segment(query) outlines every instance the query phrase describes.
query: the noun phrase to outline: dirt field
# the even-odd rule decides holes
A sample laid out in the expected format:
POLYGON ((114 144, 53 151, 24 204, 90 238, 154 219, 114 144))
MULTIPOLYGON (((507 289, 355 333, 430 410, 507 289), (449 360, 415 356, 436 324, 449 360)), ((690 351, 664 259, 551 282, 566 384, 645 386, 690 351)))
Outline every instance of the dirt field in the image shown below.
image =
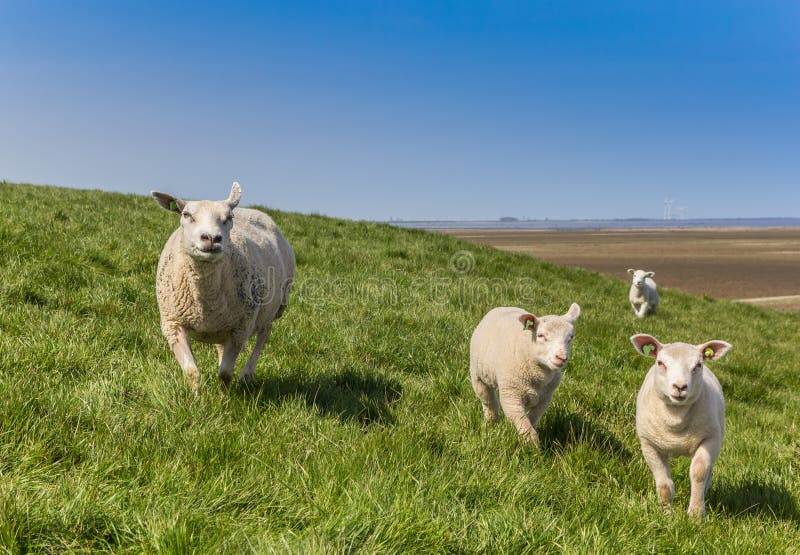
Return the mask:
POLYGON ((503 250, 527 253, 549 262, 580 267, 611 274, 627 281, 626 269, 632 267, 655 271, 657 284, 715 298, 745 299, 758 305, 779 310, 800 311, 800 228, 748 229, 599 230, 446 230, 445 233, 477 243, 487 244, 503 250))

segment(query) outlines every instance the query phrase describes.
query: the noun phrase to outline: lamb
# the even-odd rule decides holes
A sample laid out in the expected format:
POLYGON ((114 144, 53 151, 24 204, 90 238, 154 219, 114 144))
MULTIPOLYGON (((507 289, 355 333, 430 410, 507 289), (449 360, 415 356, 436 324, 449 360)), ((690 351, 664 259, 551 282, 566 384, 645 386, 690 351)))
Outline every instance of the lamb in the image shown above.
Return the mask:
POLYGON ((292 249, 270 217, 261 211, 237 207, 241 197, 240 185, 234 182, 228 199, 223 201, 188 201, 160 192, 151 193, 162 208, 180 215, 180 224, 167 241, 161 254, 157 270, 156 287, 162 331, 193 391, 197 394, 199 387, 199 373, 190 345, 190 339, 216 344, 218 353, 218 376, 226 386, 231 382, 237 357, 249 338, 255 334, 256 341, 252 352, 240 373, 240 381, 253 381, 257 361, 269 337, 273 322, 284 313, 295 272, 295 257, 292 249))
POLYGON ((703 363, 707 360, 717 360, 723 357, 732 346, 727 342, 714 340, 698 345, 683 343, 662 344, 651 335, 639 334, 630 338, 637 352, 656 360, 647 374, 637 396, 636 411, 636 427, 643 455, 654 477, 660 502, 667 507, 671 507, 675 491, 671 477, 669 458, 681 456, 691 456, 690 474, 691 490, 688 514, 701 520, 705 514, 705 493, 710 485, 713 465, 719 455, 723 440, 725 405, 722 389, 716 377, 703 363))
POLYGON ((565 316, 553 315, 538 317, 520 308, 508 307, 494 308, 485 315, 472 334, 470 345, 470 372, 473 389, 481 402, 485 419, 492 422, 498 419, 498 406, 497 393, 505 416, 512 422, 523 441, 538 445, 537 424, 550 404, 554 393, 562 378, 562 371, 566 368, 574 335, 574 325, 580 314, 580 306, 574 302, 565 316))
POLYGON ((659 299, 656 283, 652 278, 654 277, 654 272, 639 270, 635 270, 630 267, 627 272, 632 275, 632 282, 629 293, 629 300, 635 313, 638 318, 643 318, 649 314, 655 315, 658 307, 659 299))

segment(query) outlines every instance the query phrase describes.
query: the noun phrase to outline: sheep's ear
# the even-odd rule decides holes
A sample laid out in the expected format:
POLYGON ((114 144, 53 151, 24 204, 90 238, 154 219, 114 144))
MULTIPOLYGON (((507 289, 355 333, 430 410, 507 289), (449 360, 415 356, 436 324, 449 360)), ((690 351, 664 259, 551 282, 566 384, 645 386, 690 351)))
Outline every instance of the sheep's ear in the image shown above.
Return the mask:
POLYGON ((522 324, 524 329, 527 330, 535 329, 538 323, 538 321, 534 315, 530 314, 524 314, 519 317, 519 320, 522 324))
POLYGON ((723 357, 732 347, 732 345, 724 341, 716 340, 712 340, 697 346, 703 355, 704 360, 717 360, 723 357))
POLYGON ((162 192, 152 191, 151 196, 157 201, 160 206, 166 210, 180 214, 183 210, 187 202, 184 200, 162 192))
POLYGON ((241 190, 240 186, 238 182, 233 182, 229 198, 227 200, 228 205, 229 203, 230 208, 234 208, 238 205, 241 198, 241 190))
POLYGON ((580 315, 581 311, 580 306, 576 303, 572 303, 570 308, 564 316, 564 318, 572 324, 574 324, 577 320, 580 315))
POLYGON ((646 334, 638 334, 631 337, 630 339, 635 349, 641 354, 655 358, 662 347, 662 345, 658 340, 651 336, 646 334))
POLYGON ((632 274, 636 273, 635 272, 635 269, 631 268, 629 268, 628 270, 627 268, 627 273, 632 274))
POLYGON ((655 273, 653 272, 646 272, 645 275, 647 277, 654 277, 655 273))

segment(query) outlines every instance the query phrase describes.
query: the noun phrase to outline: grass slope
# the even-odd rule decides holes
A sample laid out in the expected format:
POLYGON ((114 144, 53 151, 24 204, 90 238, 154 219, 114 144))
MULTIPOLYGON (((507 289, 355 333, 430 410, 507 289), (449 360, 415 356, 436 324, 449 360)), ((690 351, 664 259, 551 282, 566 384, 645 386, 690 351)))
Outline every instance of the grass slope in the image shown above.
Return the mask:
POLYGON ((637 322, 627 303, 627 284, 595 273, 565 268, 419 231, 272 211, 298 256, 298 278, 287 313, 278 323, 258 367, 255 388, 223 390, 216 380, 214 347, 196 346, 203 384, 197 399, 185 387, 178 366, 159 331, 153 279, 160 249, 178 221, 146 197, 1 183, 0 216, 0 544, 6 552, 352 552, 665 552, 778 553, 800 547, 800 404, 797 343, 800 320, 796 316, 664 290, 658 317, 637 322), (635 332, 650 332, 664 341, 726 339, 735 349, 714 367, 728 400, 727 435, 708 497, 709 516, 702 527, 685 516, 689 492, 688 459, 675 464, 676 510, 670 514, 658 509, 652 478, 639 453, 634 426, 635 395, 649 363, 634 352, 627 338, 635 332), (475 325, 491 306, 520 304, 540 314, 565 312, 572 300, 583 308, 569 370, 541 424, 542 450, 521 446, 508 422, 486 427, 468 380, 468 339, 475 325))

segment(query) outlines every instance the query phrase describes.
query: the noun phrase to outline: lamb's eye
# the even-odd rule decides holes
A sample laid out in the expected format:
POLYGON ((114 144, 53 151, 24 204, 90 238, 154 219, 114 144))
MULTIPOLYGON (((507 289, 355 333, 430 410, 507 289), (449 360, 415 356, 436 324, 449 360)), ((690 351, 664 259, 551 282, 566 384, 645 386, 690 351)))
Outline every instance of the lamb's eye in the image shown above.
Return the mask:
POLYGON ((544 334, 537 334, 537 338, 538 338, 544 341, 547 341, 547 339, 544 334))

